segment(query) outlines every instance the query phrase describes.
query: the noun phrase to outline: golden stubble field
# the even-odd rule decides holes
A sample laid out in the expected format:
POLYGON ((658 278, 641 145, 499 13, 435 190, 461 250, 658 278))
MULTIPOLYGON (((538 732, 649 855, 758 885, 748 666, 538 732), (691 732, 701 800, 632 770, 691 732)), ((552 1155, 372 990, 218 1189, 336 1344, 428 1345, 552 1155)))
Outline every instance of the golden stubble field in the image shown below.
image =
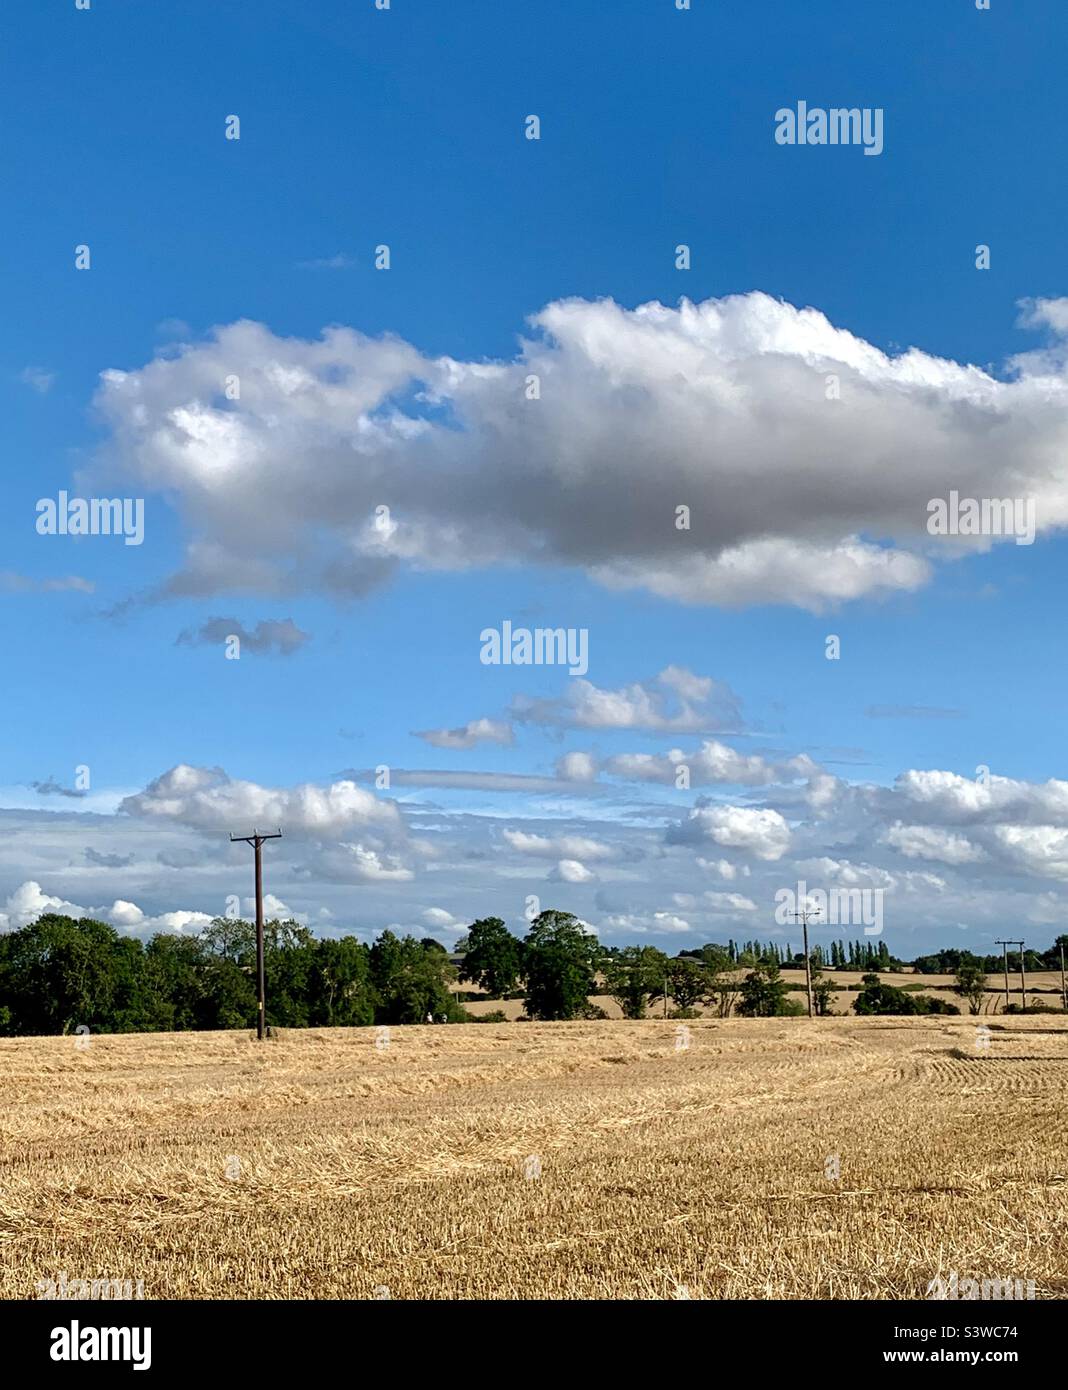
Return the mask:
POLYGON ((41 1279, 132 1279, 152 1298, 650 1299, 922 1297, 934 1276, 1034 1279, 1039 1299, 1068 1295, 1068 1019, 993 1020, 985 1049, 973 1019, 834 1019, 669 1021, 397 1027, 384 1039, 373 1029, 295 1031, 259 1046, 245 1033, 142 1035, 0 1040, 0 1295, 31 1299, 41 1279))

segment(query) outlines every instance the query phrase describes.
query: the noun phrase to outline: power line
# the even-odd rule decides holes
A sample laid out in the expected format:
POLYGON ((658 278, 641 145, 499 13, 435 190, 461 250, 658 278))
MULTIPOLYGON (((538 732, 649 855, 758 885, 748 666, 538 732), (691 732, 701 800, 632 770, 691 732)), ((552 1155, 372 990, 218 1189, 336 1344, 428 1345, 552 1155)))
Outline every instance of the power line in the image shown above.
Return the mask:
POLYGON ((264 935, 262 878, 261 848, 266 839, 281 838, 282 833, 280 829, 274 833, 262 834, 255 830, 251 836, 236 836, 230 833, 230 841, 250 843, 254 848, 256 912, 257 994, 258 1002, 257 1025, 257 1037, 261 1042, 265 1037, 265 990, 264 935))

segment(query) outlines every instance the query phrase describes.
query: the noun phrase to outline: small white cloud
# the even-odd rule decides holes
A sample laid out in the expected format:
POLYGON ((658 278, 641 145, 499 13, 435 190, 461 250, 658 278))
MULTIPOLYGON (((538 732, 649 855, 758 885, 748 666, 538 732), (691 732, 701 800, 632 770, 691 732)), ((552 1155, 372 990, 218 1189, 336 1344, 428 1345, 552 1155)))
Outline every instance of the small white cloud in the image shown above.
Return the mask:
POLYGON ((597 875, 580 862, 573 859, 561 859, 548 876, 552 880, 575 884, 588 883, 596 880, 597 875))
POLYGON ((145 913, 134 903, 123 900, 116 900, 109 912, 108 918, 113 926, 127 928, 133 928, 143 924, 145 913))
POLYGON ((749 898, 733 892, 726 892, 706 891, 703 895, 703 899, 713 911, 743 911, 748 912, 757 910, 757 905, 749 898))
POLYGON ((458 920, 451 912, 439 907, 433 907, 425 910, 422 914, 422 920, 427 926, 435 928, 451 928, 458 925, 458 920))
POLYGON ((572 751, 558 758, 555 769, 557 777, 565 781, 586 782, 593 782, 597 775, 597 762, 590 753, 582 751, 572 751))
POLYGON ((48 394, 56 379, 56 374, 36 366, 27 366, 18 373, 18 378, 22 383, 27 385, 40 394, 48 394))
POLYGON ((513 741, 513 732, 510 724, 483 717, 456 728, 416 732, 415 736, 436 747, 457 750, 467 750, 481 743, 493 743, 503 745, 511 745, 513 741))

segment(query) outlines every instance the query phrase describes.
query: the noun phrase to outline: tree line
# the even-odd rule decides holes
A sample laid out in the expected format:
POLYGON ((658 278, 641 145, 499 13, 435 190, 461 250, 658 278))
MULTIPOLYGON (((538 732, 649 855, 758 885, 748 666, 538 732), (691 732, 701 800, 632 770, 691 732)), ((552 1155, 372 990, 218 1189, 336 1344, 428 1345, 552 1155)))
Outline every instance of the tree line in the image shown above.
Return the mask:
MULTIPOLYGON (((903 968, 906 963, 891 955, 885 942, 880 940, 877 945, 871 942, 835 940, 829 943, 826 948, 817 944, 810 948, 810 961, 834 969, 894 971, 903 968)), ((781 967, 804 968, 804 954, 800 951, 795 952, 788 942, 785 946, 772 940, 765 943, 755 940, 738 943, 729 938, 726 947, 715 948, 726 953, 730 961, 737 966, 756 960, 772 960, 781 967)), ((699 957, 705 948, 680 952, 682 956, 699 957)))
MULTIPOLYGON (((780 972, 783 964, 804 966, 804 959, 773 943, 711 944, 670 957, 653 946, 606 947, 571 913, 550 909, 535 918, 524 938, 514 935, 500 918, 479 919, 457 944, 458 969, 438 941, 384 931, 369 945, 352 935, 321 939, 292 919, 265 924, 266 1013, 269 1025, 286 1028, 473 1021, 456 986, 470 983, 489 999, 522 998, 528 1019, 559 1020, 605 1017, 589 996, 604 993, 616 1000, 625 1018, 641 1019, 654 1009, 673 1018, 695 1017, 699 1004, 718 1016, 786 1016, 807 1011, 780 972)), ((216 918, 199 936, 160 933, 143 942, 99 921, 46 913, 30 925, 0 936, 0 1035, 237 1029, 256 1026, 255 927, 243 919, 216 918)), ((857 1013, 957 1012, 953 1005, 881 983, 873 968, 899 968, 884 945, 864 944, 872 967, 853 1006, 857 1013)), ((987 986, 986 959, 958 951, 933 956, 956 978, 955 990, 973 1013, 979 1012, 987 986)), ((839 984, 828 974, 822 950, 809 953, 815 1012, 828 1015, 839 984)), ((1064 936, 1027 968, 1051 968, 1064 936)), ((844 943, 832 943, 830 961, 849 962, 844 943)), ((503 1020, 503 1012, 480 1015, 479 1022, 503 1020)))
MULTIPOLYGON (((50 1035, 76 1031, 105 1032, 208 1030, 254 1027, 257 1019, 255 926, 244 919, 217 918, 199 936, 159 933, 144 942, 94 919, 45 914, 26 927, 0 936, 0 1035, 50 1035)), ((264 929, 267 1022, 273 1027, 355 1026, 468 1021, 470 1017, 452 985, 477 976, 455 969, 444 946, 436 940, 384 931, 369 945, 352 935, 320 939, 298 922, 271 920, 264 929)), ((572 914, 549 910, 535 919, 522 942, 506 933, 517 949, 528 1018, 569 1019, 597 1014, 589 1003, 602 953, 598 942, 572 914)), ((500 961, 492 978, 506 992, 518 984, 520 973, 508 977, 500 961)), ((470 933, 477 944, 481 924, 476 922, 470 933)))

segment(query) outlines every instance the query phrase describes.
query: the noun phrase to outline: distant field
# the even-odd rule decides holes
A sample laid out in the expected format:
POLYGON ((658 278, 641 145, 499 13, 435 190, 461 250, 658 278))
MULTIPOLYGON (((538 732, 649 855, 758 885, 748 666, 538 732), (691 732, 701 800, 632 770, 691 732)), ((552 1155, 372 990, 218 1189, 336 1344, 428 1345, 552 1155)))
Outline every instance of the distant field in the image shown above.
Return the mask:
MULTIPOLYGON (((922 994, 940 997, 957 1006, 967 1016, 968 1006, 951 989, 954 979, 953 975, 922 975, 914 973, 883 972, 879 977, 884 983, 901 988, 907 987, 922 994)), ((1034 972, 1027 975, 1027 1005, 1042 1004, 1056 1009, 1062 1006, 1060 972, 1034 972)), ((829 971, 826 978, 847 987, 834 995, 833 1013, 853 1017, 852 1003, 860 989, 861 971, 829 971)), ((473 1000, 464 1006, 475 1016, 499 1010, 510 1020, 518 1019, 525 1009, 522 1000, 489 1001, 473 1000)), ((991 976, 982 1012, 985 1016, 1003 1012, 1004 991, 1003 976, 991 976)), ((622 1019, 622 1010, 610 996, 593 996, 591 1000, 612 1018, 622 1019)), ((804 986, 805 977, 802 969, 783 969, 782 978, 790 985, 804 986)), ((1010 975, 1010 1002, 1020 1004, 1019 977, 1010 975)), ((651 1016, 661 1013, 661 1005, 658 1001, 649 1012, 651 1016)), ((463 985, 462 990, 472 990, 471 986, 463 985)))
POLYGON ((1034 1279, 1039 1298, 1068 1294, 1068 1028, 1062 1019, 996 1022, 989 1051, 977 1049, 974 1022, 940 1019, 694 1021, 681 1034, 672 1022, 395 1027, 382 1048, 373 1029, 293 1032, 261 1046, 239 1033, 96 1037, 81 1051, 73 1038, 0 1040, 0 1295, 33 1298, 38 1279, 143 1279, 145 1298, 403 1298, 876 1298, 921 1296, 934 1276, 1034 1279), (836 1154, 841 1178, 826 1176, 836 1154))

